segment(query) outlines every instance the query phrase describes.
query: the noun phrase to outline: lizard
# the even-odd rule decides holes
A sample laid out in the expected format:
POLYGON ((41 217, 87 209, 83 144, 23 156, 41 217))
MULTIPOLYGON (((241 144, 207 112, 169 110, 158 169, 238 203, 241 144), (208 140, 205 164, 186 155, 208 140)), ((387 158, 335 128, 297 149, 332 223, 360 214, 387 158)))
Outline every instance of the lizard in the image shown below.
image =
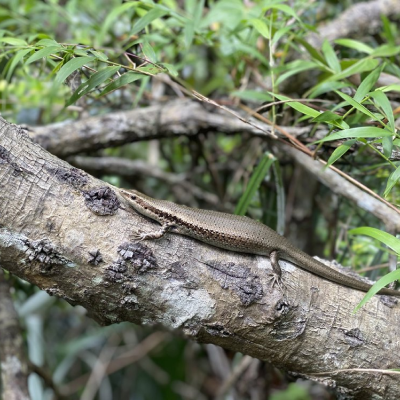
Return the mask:
MULTIPOLYGON (((270 257, 275 282, 279 284, 281 280, 281 269, 279 265, 279 259, 291 262, 298 267, 322 278, 340 285, 365 292, 373 286, 356 278, 342 273, 320 262, 296 247, 286 238, 262 223, 245 216, 235 215, 216 211, 193 208, 167 201, 152 198, 138 191, 119 189, 120 192, 136 212, 158 222, 162 226, 157 231, 147 232, 138 232, 134 237, 139 240, 159 239, 168 231, 187 236, 216 247, 237 252, 266 256, 270 257)), ((396 296, 400 297, 400 291, 387 288, 382 288, 377 294, 396 296)))

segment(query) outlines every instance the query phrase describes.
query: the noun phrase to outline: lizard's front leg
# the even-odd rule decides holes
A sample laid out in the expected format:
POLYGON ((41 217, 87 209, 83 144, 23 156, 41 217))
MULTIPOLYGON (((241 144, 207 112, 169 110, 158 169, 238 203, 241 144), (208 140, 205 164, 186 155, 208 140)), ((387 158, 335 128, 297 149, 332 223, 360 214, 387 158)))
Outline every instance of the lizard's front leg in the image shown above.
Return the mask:
POLYGON ((140 241, 145 240, 158 239, 162 237, 167 232, 173 228, 175 226, 172 224, 163 224, 160 229, 150 232, 145 232, 139 231, 133 234, 133 238, 140 241))

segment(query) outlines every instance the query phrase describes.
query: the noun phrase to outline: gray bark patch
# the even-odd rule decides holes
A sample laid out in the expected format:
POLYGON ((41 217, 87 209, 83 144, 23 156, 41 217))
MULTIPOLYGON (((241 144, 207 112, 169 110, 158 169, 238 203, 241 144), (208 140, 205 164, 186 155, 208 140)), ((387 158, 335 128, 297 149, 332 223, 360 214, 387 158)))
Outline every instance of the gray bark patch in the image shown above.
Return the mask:
POLYGON ((357 328, 356 328, 349 330, 345 330, 343 331, 344 335, 344 339, 350 346, 351 347, 356 347, 361 346, 365 344, 365 339, 363 334, 361 330, 357 328))
POLYGON ((219 324, 209 324, 205 325, 205 327, 206 330, 210 335, 220 337, 228 337, 233 336, 223 325, 219 324))
POLYGON ((88 263, 96 266, 102 262, 103 262, 103 259, 99 249, 95 250, 89 251, 89 254, 88 263))
POLYGON ((55 168, 47 167, 46 169, 48 172, 53 174, 56 179, 63 183, 67 184, 77 189, 81 188, 87 184, 88 180, 87 174, 80 170, 76 168, 65 168, 59 167, 55 168))
POLYGON ((35 241, 31 241, 27 238, 24 242, 28 249, 25 252, 29 263, 35 263, 39 264, 39 269, 40 273, 46 275, 52 273, 52 269, 56 266, 70 264, 68 260, 64 257, 60 255, 53 245, 48 239, 44 239, 35 241))
POLYGON ((222 263, 218 261, 210 261, 204 264, 208 267, 212 274, 212 277, 225 289, 231 289, 238 295, 240 300, 243 305, 247 306, 261 299, 263 295, 263 287, 259 277, 251 272, 250 268, 240 265, 238 265, 232 262, 226 263, 222 263))
POLYGON ((127 284, 127 282, 133 281, 134 277, 131 273, 132 266, 137 273, 145 273, 158 267, 156 260, 151 250, 146 246, 139 243, 125 243, 120 245, 118 249, 119 259, 105 268, 105 273, 107 281, 115 283, 122 283, 127 284))
POLYGON ((114 215, 120 207, 120 202, 117 197, 114 191, 109 188, 105 186, 88 191, 84 191, 85 205, 93 212, 98 215, 114 215))
POLYGON ((11 154, 7 149, 0 145, 0 164, 9 164, 13 169, 14 170, 13 175, 18 175, 22 173, 23 169, 14 161, 11 159, 13 158, 11 154))
POLYGON ((159 268, 155 257, 151 249, 147 246, 140 243, 124 243, 118 247, 118 252, 123 259, 127 262, 134 266, 136 270, 140 273, 144 273, 152 269, 159 268))

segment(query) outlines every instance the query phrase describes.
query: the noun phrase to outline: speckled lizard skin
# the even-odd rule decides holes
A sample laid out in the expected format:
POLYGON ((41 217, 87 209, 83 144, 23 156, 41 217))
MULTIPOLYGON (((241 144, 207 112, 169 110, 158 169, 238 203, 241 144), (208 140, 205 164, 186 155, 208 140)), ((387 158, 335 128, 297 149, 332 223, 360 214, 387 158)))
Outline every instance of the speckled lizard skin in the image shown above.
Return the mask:
MULTIPOLYGON (((188 236, 217 247, 238 252, 269 256, 278 282, 280 277, 279 259, 286 260, 311 273, 340 285, 366 292, 370 289, 371 285, 355 278, 344 274, 323 264, 294 246, 284 237, 265 225, 248 217, 240 216, 219 212, 188 207, 163 200, 154 199, 134 190, 120 190, 121 194, 126 198, 132 208, 139 213, 159 222, 162 226, 159 230, 148 233, 139 233, 136 238, 141 240, 161 238, 167 231, 188 236)), ((400 296, 400 291, 393 290, 388 288, 382 288, 378 294, 400 296)))

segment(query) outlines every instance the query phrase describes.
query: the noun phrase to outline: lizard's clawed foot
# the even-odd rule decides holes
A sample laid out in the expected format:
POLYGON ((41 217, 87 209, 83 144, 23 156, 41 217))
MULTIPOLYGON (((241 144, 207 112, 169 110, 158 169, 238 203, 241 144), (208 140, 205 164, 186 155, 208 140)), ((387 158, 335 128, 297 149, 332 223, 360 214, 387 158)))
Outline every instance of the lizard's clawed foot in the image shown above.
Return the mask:
POLYGON ((132 239, 139 241, 142 241, 146 239, 148 234, 147 233, 140 230, 139 230, 131 234, 132 239))
POLYGON ((285 285, 283 283, 280 275, 275 273, 276 272, 270 272, 269 275, 270 275, 269 280, 272 284, 272 289, 276 285, 282 294, 284 294, 285 285))

